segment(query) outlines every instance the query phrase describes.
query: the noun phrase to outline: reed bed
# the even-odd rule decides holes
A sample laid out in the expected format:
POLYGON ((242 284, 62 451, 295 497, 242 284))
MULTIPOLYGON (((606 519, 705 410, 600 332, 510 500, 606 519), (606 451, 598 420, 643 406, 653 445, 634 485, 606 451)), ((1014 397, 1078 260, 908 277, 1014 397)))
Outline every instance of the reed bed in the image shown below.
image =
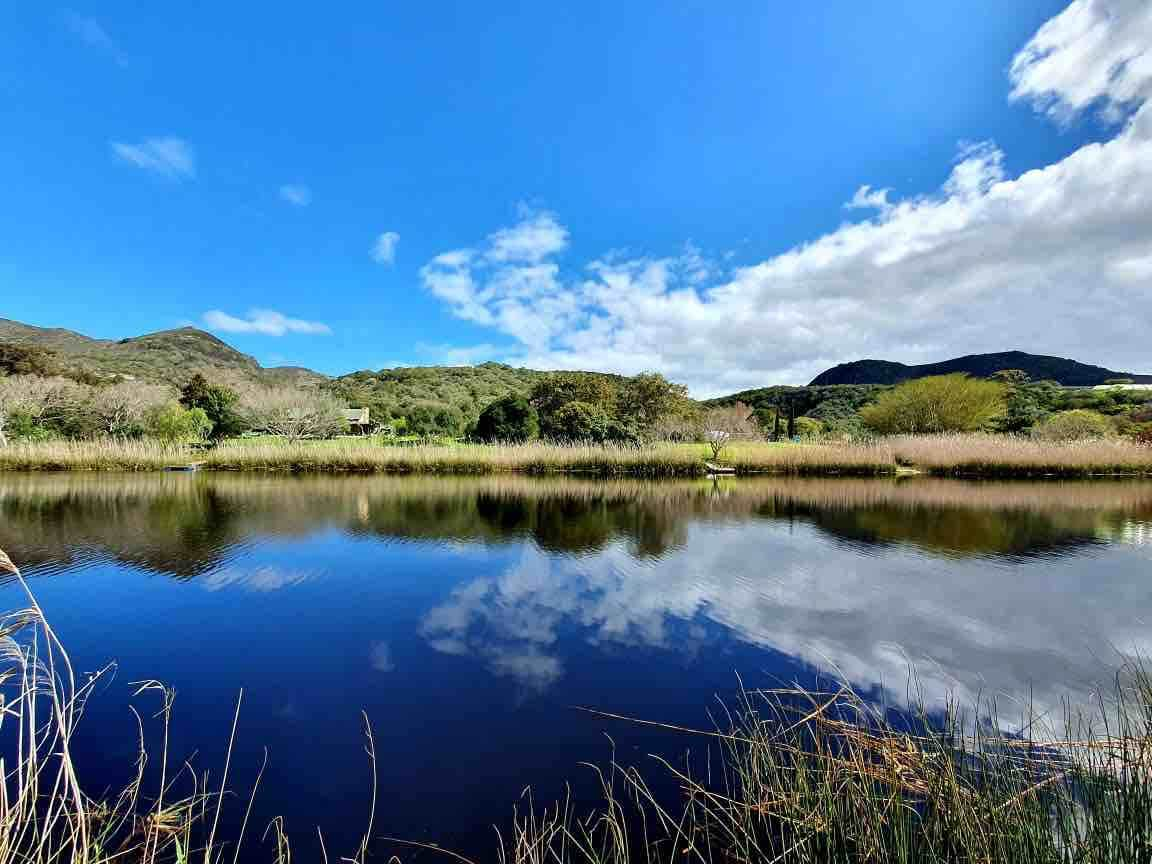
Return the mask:
MULTIPOLYGON (((203 467, 224 470, 279 470, 301 472, 340 471, 346 472, 424 474, 476 474, 517 472, 531 474, 571 473, 604 476, 659 477, 699 477, 709 472, 703 446, 669 443, 635 446, 535 442, 522 444, 468 445, 370 446, 355 442, 336 442, 321 448, 311 444, 226 444, 207 454, 203 467)), ((722 464, 740 473, 881 475, 895 472, 896 468, 890 449, 883 445, 776 445, 765 443, 749 443, 730 447, 722 464)))
MULTIPOLYGON (((256 787, 245 797, 229 787, 229 772, 240 707, 238 698, 222 773, 217 784, 209 784, 209 774, 198 774, 189 763, 173 766, 168 747, 175 694, 156 681, 138 682, 134 696, 160 703, 155 715, 162 723, 159 752, 149 753, 145 747, 142 715, 136 712, 141 742, 133 779, 122 789, 94 799, 73 758, 73 742, 88 699, 112 670, 112 665, 78 679, 67 654, 14 563, 0 549, 0 574, 18 580, 29 596, 29 608, 5 615, 0 624, 0 864, 219 864, 246 860, 244 846, 256 787), (229 800, 244 813, 237 836, 224 837, 220 829, 221 814, 229 800)), ((291 864, 292 846, 281 820, 274 820, 262 834, 272 848, 261 859, 277 864, 291 864)), ((365 834, 358 848, 339 861, 365 864, 376 810, 374 794, 365 834)), ((365 717, 366 750, 374 768, 376 748, 365 717)))
MULTIPOLYGON (((17 443, 0 449, 0 471, 147 471, 196 464, 206 469, 233 471, 275 471, 305 473, 346 473, 474 475, 509 473, 542 474, 572 473, 603 477, 684 478, 704 476, 712 469, 707 446, 663 442, 640 446, 550 443, 390 445, 363 439, 340 439, 326 442, 230 441, 204 453, 147 441, 120 441, 17 443)), ((939 476, 999 478, 1121 476, 1152 475, 1152 447, 1118 439, 1048 442, 1012 436, 979 434, 971 435, 909 436, 866 442, 783 443, 741 442, 728 446, 717 466, 741 475, 768 474, 795 476, 884 476, 897 474, 904 467, 939 476)))
POLYGON ((712 746, 713 756, 679 766, 654 757, 656 770, 679 786, 680 800, 671 805, 652 791, 651 774, 613 761, 598 772, 603 802, 580 812, 567 800, 539 811, 528 797, 501 843, 501 864, 672 864, 679 861, 700 864, 923 864, 927 862, 975 864, 1131 864, 1152 860, 1152 682, 1141 663, 1128 662, 1110 692, 1101 693, 1097 713, 1073 717, 1064 736, 1042 737, 1036 717, 1022 717, 1027 736, 1001 736, 991 701, 975 706, 979 717, 991 711, 991 723, 965 723, 954 709, 940 719, 921 714, 890 723, 886 713, 844 688, 828 693, 781 690, 747 692, 715 732, 648 723, 712 746))
POLYGON ((153 441, 130 441, 110 439, 97 441, 55 441, 35 443, 17 442, 0 448, 0 471, 153 471, 189 463, 190 456, 187 448, 163 444, 153 441))
POLYGON ((1050 442, 1015 436, 984 434, 963 435, 907 436, 890 439, 891 448, 898 463, 940 476, 1001 477, 1085 477, 1099 475, 1152 475, 1152 447, 1123 439, 1094 439, 1066 442, 1050 442))

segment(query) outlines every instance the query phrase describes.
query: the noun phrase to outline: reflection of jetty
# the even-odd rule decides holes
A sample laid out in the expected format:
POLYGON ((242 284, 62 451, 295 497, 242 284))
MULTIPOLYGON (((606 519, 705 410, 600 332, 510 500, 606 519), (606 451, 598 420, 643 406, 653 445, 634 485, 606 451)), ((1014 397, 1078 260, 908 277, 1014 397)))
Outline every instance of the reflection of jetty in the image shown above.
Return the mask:
POLYGON ((1152 545, 1152 522, 1128 520, 1124 523, 1116 539, 1120 542, 1136 545, 1152 545))

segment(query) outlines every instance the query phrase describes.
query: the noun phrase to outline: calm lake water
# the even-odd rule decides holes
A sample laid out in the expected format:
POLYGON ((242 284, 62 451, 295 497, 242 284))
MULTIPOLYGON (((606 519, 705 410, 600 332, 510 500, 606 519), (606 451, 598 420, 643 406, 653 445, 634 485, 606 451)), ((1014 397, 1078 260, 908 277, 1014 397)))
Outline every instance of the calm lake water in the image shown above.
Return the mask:
MULTIPOLYGON (((370 775, 361 740, 362 709, 375 727, 381 781, 377 833, 435 842, 482 856, 494 849, 493 823, 505 825, 524 786, 551 800, 571 778, 578 798, 590 786, 581 761, 609 758, 609 732, 622 762, 645 764, 648 752, 676 756, 693 740, 576 711, 574 705, 701 728, 739 685, 817 684, 838 676, 878 700, 901 705, 913 661, 926 699, 940 708, 950 693, 969 703, 980 693, 1022 695, 1057 717, 1062 699, 1081 700, 1118 665, 1118 652, 1152 651, 1152 483, 969 483, 929 480, 744 480, 659 483, 554 479, 291 478, 205 475, 0 475, 0 544, 20 566, 81 672, 117 661, 116 675, 90 701, 79 754, 90 781, 122 783, 132 770, 137 728, 128 707, 133 682, 158 678, 177 689, 173 754, 218 773, 238 692, 245 691, 233 767, 236 789, 249 785, 269 750, 250 837, 254 853, 267 818, 282 813, 305 861, 319 822, 333 859, 354 849, 369 805, 370 775)), ((0 587, 0 606, 11 611, 24 603, 18 584, 0 587)))

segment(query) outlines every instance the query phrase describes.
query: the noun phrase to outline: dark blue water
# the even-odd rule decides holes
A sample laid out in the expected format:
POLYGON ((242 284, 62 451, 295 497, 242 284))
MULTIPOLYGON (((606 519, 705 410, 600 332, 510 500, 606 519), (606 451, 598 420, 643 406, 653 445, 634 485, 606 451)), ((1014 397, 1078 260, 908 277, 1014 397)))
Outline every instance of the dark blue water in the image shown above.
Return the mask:
MULTIPOLYGON (((125 476, 0 476, 0 545, 16 560, 81 672, 115 661, 116 669, 90 700, 78 752, 88 784, 115 786, 130 779, 138 742, 131 701, 155 735, 155 694, 130 700, 134 681, 157 679, 176 689, 172 754, 218 776, 238 696, 244 691, 229 787, 247 790, 268 753, 247 842, 254 856, 269 818, 284 815, 301 860, 312 860, 319 824, 333 860, 353 852, 365 827, 371 787, 361 711, 374 729, 380 797, 374 833, 436 843, 488 858, 525 786, 542 802, 562 794, 570 779, 578 800, 593 788, 584 760, 645 764, 653 752, 676 759, 700 740, 582 712, 576 706, 702 728, 739 685, 816 684, 837 678, 898 707, 907 694, 910 662, 930 706, 987 693, 1023 696, 1056 715, 1063 700, 1082 701, 1125 655, 1152 649, 1152 483, 968 484, 941 481, 777 480, 663 483, 504 479, 281 478, 201 475, 125 476)), ((0 605, 10 610, 25 604, 18 584, 0 587, 0 605)), ((239 796, 226 818, 237 823, 245 802, 239 796)))

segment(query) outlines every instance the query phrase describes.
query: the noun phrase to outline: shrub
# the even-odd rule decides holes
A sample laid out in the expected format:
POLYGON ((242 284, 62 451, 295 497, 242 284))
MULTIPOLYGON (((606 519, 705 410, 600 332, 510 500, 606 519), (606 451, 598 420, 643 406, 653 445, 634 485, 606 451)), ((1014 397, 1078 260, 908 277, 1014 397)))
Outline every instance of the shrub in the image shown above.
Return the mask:
POLYGON ((201 408, 186 408, 174 401, 163 405, 154 407, 148 410, 145 421, 145 429, 148 435, 168 443, 175 443, 192 440, 205 440, 212 431, 212 422, 201 408))
POLYGON ((801 416, 794 419, 796 437, 807 440, 814 439, 821 437, 825 430, 824 424, 820 420, 805 416, 801 416))
POLYGON ((539 418, 536 411, 523 396, 510 395, 489 404, 481 413, 476 423, 475 437, 481 441, 492 442, 498 441, 521 442, 536 438, 539 434, 539 418))
POLYGON ((1106 417, 1096 412, 1082 409, 1075 409, 1051 415, 1033 430, 1033 435, 1043 440, 1054 441, 1071 441, 1087 439, 1115 437, 1115 429, 1111 421, 1106 417))
POLYGON ((881 394, 876 403, 861 410, 861 419, 868 428, 881 434, 933 434, 981 430, 1004 415, 1005 409, 1005 388, 1001 383, 969 377, 959 373, 907 381, 881 394))

